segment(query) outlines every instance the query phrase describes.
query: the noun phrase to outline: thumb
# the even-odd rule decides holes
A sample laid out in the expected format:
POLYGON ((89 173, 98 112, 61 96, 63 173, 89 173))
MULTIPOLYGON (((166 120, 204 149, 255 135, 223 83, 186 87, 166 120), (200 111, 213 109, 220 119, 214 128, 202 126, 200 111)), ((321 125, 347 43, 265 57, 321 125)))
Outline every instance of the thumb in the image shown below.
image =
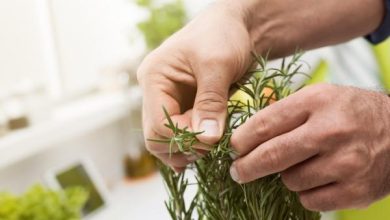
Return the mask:
POLYGON ((221 76, 209 74, 205 77, 198 79, 197 91, 193 109, 192 119, 192 123, 194 131, 204 132, 197 136, 200 141, 207 144, 213 144, 217 142, 221 137, 223 133, 225 125, 227 110, 228 91, 230 87, 230 83, 223 75, 219 75, 221 76))

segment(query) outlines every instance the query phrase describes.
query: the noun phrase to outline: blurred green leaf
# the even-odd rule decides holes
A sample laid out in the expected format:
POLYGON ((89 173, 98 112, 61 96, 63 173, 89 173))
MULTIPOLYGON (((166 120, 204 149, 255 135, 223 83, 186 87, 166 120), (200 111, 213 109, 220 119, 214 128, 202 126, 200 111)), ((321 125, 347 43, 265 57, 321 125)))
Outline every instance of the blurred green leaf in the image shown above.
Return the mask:
POLYGON ((175 0, 172 2, 164 4, 160 6, 154 6, 153 0, 137 0, 137 4, 146 8, 150 13, 149 18, 146 20, 141 22, 137 25, 139 30, 143 33, 146 44, 148 49, 153 49, 159 46, 163 41, 174 33, 182 27, 183 27, 187 20, 184 5, 182 0, 175 0))
POLYGON ((18 196, 5 192, 0 194, 0 220, 75 220, 81 219, 81 209, 89 196, 85 189, 79 187, 71 188, 61 191, 55 191, 47 189, 40 185, 35 185, 22 195, 18 196))
POLYGON ((137 5, 146 7, 150 6, 152 2, 151 1, 153 0, 135 0, 137 5))

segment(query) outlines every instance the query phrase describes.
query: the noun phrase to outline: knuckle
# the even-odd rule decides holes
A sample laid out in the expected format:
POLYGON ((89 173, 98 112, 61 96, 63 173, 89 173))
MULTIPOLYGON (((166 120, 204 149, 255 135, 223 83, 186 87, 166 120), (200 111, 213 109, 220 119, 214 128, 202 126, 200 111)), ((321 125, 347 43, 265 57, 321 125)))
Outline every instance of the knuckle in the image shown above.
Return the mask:
POLYGON ((253 180, 256 179, 256 171, 255 166, 253 166, 247 162, 243 162, 242 159, 235 162, 235 167, 240 181, 243 182, 248 182, 253 180))
POLYGON ((325 174, 313 169, 312 167, 304 166, 303 167, 295 168, 291 168, 287 170, 282 173, 282 180, 288 189, 292 191, 298 192, 310 189, 317 186, 319 180, 324 179, 325 174))
POLYGON ((254 122, 255 126, 254 127, 254 131, 255 135, 259 136, 263 136, 265 137, 269 136, 269 130, 267 124, 269 123, 267 123, 265 118, 260 116, 261 115, 258 115, 254 117, 254 122))
POLYGON ((302 205, 303 206, 307 209, 312 211, 316 211, 320 210, 320 208, 318 204, 315 199, 316 198, 312 198, 312 197, 305 194, 301 194, 300 196, 299 194, 299 198, 302 205))
POLYGON ((200 92, 196 99, 196 109, 202 111, 214 112, 218 112, 225 111, 227 107, 227 98, 219 92, 210 90, 207 90, 200 92))
POLYGON ((317 140, 320 143, 326 143, 330 142, 346 140, 351 137, 351 135, 355 132, 355 128, 347 123, 341 123, 341 125, 337 125, 327 126, 327 128, 322 130, 318 135, 317 140))
POLYGON ((306 91, 308 96, 307 98, 312 102, 315 101, 321 103, 325 103, 331 101, 332 101, 332 97, 331 93, 335 92, 334 91, 334 85, 329 84, 325 83, 319 83, 321 84, 311 85, 313 86, 308 86, 306 91))
POLYGON ((281 177, 282 181, 284 184, 290 191, 297 192, 301 190, 299 186, 301 184, 297 183, 297 181, 298 179, 294 173, 287 171, 281 173, 281 177))
POLYGON ((202 53, 198 54, 202 57, 199 57, 199 60, 203 60, 202 63, 202 64, 207 66, 209 67, 225 65, 230 64, 232 60, 232 57, 236 57, 234 56, 224 50, 219 50, 213 51, 211 54, 209 50, 207 50, 206 55, 202 53))
POLYGON ((269 148, 271 149, 264 150, 262 157, 263 158, 262 160, 263 168, 261 169, 265 169, 264 168, 268 170, 275 171, 279 169, 280 158, 279 158, 278 154, 274 148, 269 148))
POLYGON ((338 178, 342 179, 351 178, 351 177, 356 178, 363 178, 368 175, 369 171, 370 173, 371 162, 372 164, 371 157, 365 148, 355 147, 354 149, 346 151, 343 155, 338 155, 335 161, 335 165, 339 168, 337 174, 338 172, 338 178))
POLYGON ((345 158, 340 158, 340 168, 344 170, 345 174, 349 174, 348 173, 352 174, 356 174, 357 172, 358 171, 362 169, 360 168, 364 168, 364 164, 360 158, 363 156, 359 155, 361 153, 357 153, 353 152, 354 153, 350 153, 347 155, 343 157, 345 158))

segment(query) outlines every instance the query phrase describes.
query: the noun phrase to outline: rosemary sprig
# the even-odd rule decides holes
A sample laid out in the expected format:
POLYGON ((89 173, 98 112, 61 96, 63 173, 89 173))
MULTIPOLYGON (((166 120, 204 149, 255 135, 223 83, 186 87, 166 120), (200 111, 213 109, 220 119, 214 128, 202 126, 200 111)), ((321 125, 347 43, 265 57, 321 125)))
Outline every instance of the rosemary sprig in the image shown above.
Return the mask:
MULTIPOLYGON (((168 190, 170 198, 166 205, 173 220, 189 220, 194 218, 196 209, 199 219, 226 220, 234 219, 241 220, 320 220, 320 214, 306 210, 300 203, 297 194, 288 190, 283 184, 278 173, 241 185, 232 180, 228 171, 233 161, 230 156, 233 152, 230 143, 230 139, 232 132, 254 114, 272 103, 285 97, 294 92, 291 88, 292 78, 298 74, 306 74, 301 72, 303 64, 300 60, 302 53, 296 53, 288 62, 285 58, 279 68, 267 68, 267 59, 254 54, 254 60, 258 64, 257 68, 247 72, 251 75, 243 82, 234 85, 249 97, 249 100, 229 100, 227 120, 224 135, 218 143, 211 147, 211 151, 204 157, 186 168, 195 171, 198 192, 187 208, 185 204, 184 194, 189 182, 185 177, 185 173, 176 173, 170 168, 164 165, 161 166, 161 172, 168 190)), ((169 144, 170 153, 176 145, 179 152, 187 154, 197 154, 192 147, 200 141, 195 137, 202 132, 193 132, 185 128, 180 129, 177 124, 175 125, 164 107, 164 112, 168 122, 166 126, 173 131, 173 137, 163 140, 150 140, 169 144)))
POLYGON ((161 143, 165 143, 169 145, 169 151, 170 155, 175 152, 173 150, 174 145, 178 147, 178 151, 182 153, 191 155, 194 154, 198 154, 198 153, 193 147, 195 144, 200 143, 196 136, 204 132, 194 132, 188 131, 188 127, 187 127, 180 129, 178 126, 178 124, 174 124, 167 111, 165 107, 163 107, 163 110, 166 118, 169 124, 165 124, 166 127, 172 130, 173 134, 174 135, 170 138, 164 139, 148 139, 148 141, 151 141, 161 143))

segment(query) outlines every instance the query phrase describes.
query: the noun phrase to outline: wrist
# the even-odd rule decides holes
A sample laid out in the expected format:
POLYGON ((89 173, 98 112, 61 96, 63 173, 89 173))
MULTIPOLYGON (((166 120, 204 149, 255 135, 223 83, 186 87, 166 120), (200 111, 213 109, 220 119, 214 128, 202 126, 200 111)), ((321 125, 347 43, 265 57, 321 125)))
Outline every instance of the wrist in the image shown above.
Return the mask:
POLYGON ((220 0, 216 2, 217 6, 221 8, 231 16, 235 17, 240 22, 244 25, 247 30, 253 46, 253 50, 260 54, 271 52, 271 57, 279 57, 288 55, 294 52, 297 47, 301 48, 298 42, 294 42, 295 36, 299 37, 299 33, 293 23, 292 18, 299 16, 299 11, 294 12, 295 8, 290 4, 283 1, 248 0, 220 0))
POLYGON ((264 0, 219 0, 215 2, 215 5, 218 9, 223 11, 227 16, 232 17, 246 28, 250 39, 253 46, 253 50, 259 53, 268 52, 260 46, 260 42, 265 42, 269 32, 265 30, 271 26, 267 23, 272 19, 264 19, 264 16, 258 16, 266 12, 260 8, 263 4, 264 0))
POLYGON ((339 43, 344 42, 353 38, 366 35, 374 30, 379 24, 383 16, 384 6, 383 0, 367 1, 369 0, 352 0, 340 1, 336 0, 322 1, 318 1, 304 0, 300 1, 288 0, 275 0, 271 1, 259 0, 218 0, 217 3, 243 23, 246 27, 255 50, 260 54, 270 52, 271 57, 277 57, 289 55, 294 52, 297 48, 306 50, 339 43))

